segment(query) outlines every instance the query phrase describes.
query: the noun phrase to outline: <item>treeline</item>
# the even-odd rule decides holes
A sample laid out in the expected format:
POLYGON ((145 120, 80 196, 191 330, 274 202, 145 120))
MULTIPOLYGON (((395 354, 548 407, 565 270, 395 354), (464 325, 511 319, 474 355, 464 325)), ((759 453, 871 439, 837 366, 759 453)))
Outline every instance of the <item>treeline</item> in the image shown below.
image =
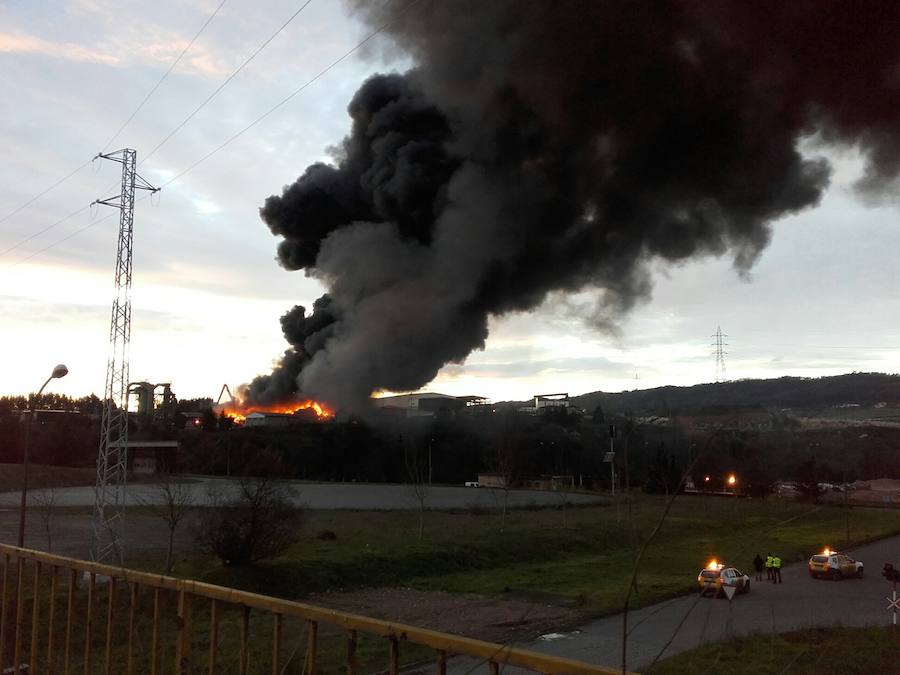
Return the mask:
MULTIPOLYGON (((686 469, 693 463, 693 478, 698 485, 709 475, 708 487, 719 489, 728 473, 738 474, 740 490, 763 495, 775 481, 786 480, 807 484, 900 476, 900 427, 856 425, 822 429, 801 428, 783 414, 763 428, 689 432, 675 424, 637 424, 635 416, 605 413, 599 408, 590 416, 552 408, 537 416, 511 410, 433 418, 391 418, 303 423, 286 429, 234 428, 206 407, 201 428, 148 431, 132 420, 130 438, 178 438, 181 442, 179 471, 236 476, 250 472, 254 459, 264 452, 278 457, 288 476, 309 480, 409 483, 429 478, 433 483, 458 484, 476 479, 479 473, 499 473, 514 484, 550 476, 571 476, 577 487, 610 489, 610 465, 603 460, 610 447, 609 424, 618 428, 613 448, 619 485, 661 493, 676 490, 686 469)), ((52 414, 35 418, 30 456, 38 463, 77 466, 93 466, 99 439, 99 416, 86 414, 52 414)), ((15 406, 0 406, 0 462, 20 462, 25 425, 15 406)))
POLYGON ((96 395, 91 395, 75 398, 60 394, 46 393, 39 396, 33 393, 26 396, 0 396, 0 416, 30 410, 32 406, 39 410, 50 410, 79 411, 85 414, 99 414, 103 403, 96 395))
POLYGON ((709 409, 733 408, 820 409, 851 403, 870 406, 882 402, 892 405, 900 405, 900 375, 876 373, 854 373, 845 375, 816 378, 784 377, 775 379, 737 381, 682 387, 671 386, 617 393, 592 392, 574 398, 572 402, 588 410, 594 410, 599 404, 605 410, 616 412, 628 411, 666 416, 677 414, 697 414, 709 409))

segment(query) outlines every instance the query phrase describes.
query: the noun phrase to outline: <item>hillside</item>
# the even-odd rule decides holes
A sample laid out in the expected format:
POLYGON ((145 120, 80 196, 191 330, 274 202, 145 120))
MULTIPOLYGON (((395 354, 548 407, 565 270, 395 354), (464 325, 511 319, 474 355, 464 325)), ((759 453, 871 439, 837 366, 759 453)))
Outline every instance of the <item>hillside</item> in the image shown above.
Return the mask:
POLYGON ((852 373, 845 375, 816 378, 786 377, 762 380, 743 380, 713 384, 704 384, 687 387, 666 386, 652 389, 613 393, 595 392, 583 394, 572 399, 576 405, 591 411, 599 404, 608 412, 651 413, 665 415, 672 413, 686 413, 723 407, 816 410, 849 404, 868 406, 885 403, 889 406, 900 406, 900 375, 876 373, 852 373))

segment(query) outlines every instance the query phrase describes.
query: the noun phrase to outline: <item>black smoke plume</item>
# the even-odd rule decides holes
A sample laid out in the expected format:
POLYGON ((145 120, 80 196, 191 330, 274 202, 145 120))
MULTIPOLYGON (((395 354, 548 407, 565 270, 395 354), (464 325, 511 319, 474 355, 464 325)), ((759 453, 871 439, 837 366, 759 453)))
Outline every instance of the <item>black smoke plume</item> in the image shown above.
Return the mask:
POLYGON ((359 408, 375 389, 410 390, 426 384, 447 362, 458 362, 486 343, 489 317, 536 307, 550 292, 596 289, 600 314, 612 322, 651 293, 649 263, 655 259, 676 263, 704 255, 731 255, 739 272, 749 270, 769 241, 773 221, 819 202, 832 171, 826 159, 800 155, 798 141, 816 136, 824 143, 857 145, 868 160, 860 189, 876 194, 894 183, 900 166, 900 47, 897 5, 884 3, 796 2, 705 2, 485 0, 360 2, 356 9, 370 26, 389 24, 387 35, 416 62, 408 73, 373 76, 363 84, 347 108, 354 125, 330 165, 314 164, 293 184, 266 200, 260 215, 280 241, 278 259, 287 270, 303 269, 328 287, 327 322, 310 324, 304 313, 282 321, 299 332, 286 335, 294 348, 261 389, 287 386, 340 405, 359 408))

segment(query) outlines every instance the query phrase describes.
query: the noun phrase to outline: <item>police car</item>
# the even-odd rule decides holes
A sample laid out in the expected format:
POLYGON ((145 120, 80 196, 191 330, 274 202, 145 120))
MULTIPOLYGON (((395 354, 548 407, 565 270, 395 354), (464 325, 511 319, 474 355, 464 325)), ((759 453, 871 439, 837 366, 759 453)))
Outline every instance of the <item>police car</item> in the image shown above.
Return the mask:
POLYGON ((814 578, 825 578, 838 580, 848 577, 863 578, 864 566, 862 562, 855 560, 844 554, 825 548, 823 552, 812 556, 807 564, 810 575, 814 578))

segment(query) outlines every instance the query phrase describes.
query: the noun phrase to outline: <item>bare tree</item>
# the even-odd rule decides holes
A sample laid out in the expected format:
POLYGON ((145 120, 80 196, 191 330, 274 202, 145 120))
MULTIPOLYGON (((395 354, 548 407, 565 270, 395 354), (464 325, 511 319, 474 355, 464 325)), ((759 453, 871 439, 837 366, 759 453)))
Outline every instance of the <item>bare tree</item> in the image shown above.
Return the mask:
POLYGON ((509 492, 517 476, 517 456, 515 442, 509 433, 502 433, 496 446, 495 461, 495 471, 500 479, 503 498, 501 516, 501 530, 505 527, 508 510, 509 492))
POLYGON ((424 518, 429 489, 429 468, 427 460, 422 457, 418 447, 407 435, 404 445, 404 459, 406 475, 409 481, 408 487, 417 503, 419 517, 418 522, 418 538, 421 542, 424 537, 424 518))
POLYGON ((47 487, 32 492, 31 498, 39 508, 38 512, 40 516, 47 542, 47 551, 52 553, 52 530, 55 513, 56 491, 56 487, 47 487))
POLYGON ((574 477, 566 475, 562 475, 555 479, 552 487, 560 501, 563 518, 563 528, 568 530, 568 516, 569 492, 574 489, 574 477))
POLYGON ((173 565, 173 554, 175 533, 179 526, 194 506, 195 500, 190 484, 175 481, 170 475, 164 482, 153 486, 146 492, 138 497, 139 503, 148 508, 151 514, 165 522, 168 532, 165 566, 165 573, 171 573, 173 565))
POLYGON ((226 565, 247 565, 276 556, 297 541, 302 523, 302 509, 294 504, 294 491, 282 481, 286 471, 279 458, 269 450, 258 455, 247 467, 246 475, 238 482, 236 494, 230 495, 222 491, 210 491, 209 502, 200 520, 198 534, 201 541, 226 565))

